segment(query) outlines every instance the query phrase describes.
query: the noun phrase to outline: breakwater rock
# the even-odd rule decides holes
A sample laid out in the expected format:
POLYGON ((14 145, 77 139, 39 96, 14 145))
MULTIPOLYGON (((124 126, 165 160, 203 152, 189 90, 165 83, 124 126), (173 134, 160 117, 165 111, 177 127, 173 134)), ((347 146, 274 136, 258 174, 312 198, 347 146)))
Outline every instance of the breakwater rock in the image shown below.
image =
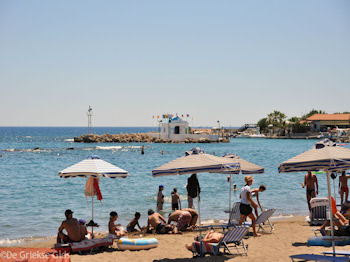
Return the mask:
POLYGON ((162 139, 152 136, 146 133, 129 133, 127 134, 105 134, 101 135, 91 134, 85 134, 78 137, 74 137, 74 142, 87 143, 129 143, 133 142, 148 143, 221 143, 225 143, 229 142, 229 138, 220 138, 214 141, 207 138, 193 139, 187 138, 181 141, 162 139))

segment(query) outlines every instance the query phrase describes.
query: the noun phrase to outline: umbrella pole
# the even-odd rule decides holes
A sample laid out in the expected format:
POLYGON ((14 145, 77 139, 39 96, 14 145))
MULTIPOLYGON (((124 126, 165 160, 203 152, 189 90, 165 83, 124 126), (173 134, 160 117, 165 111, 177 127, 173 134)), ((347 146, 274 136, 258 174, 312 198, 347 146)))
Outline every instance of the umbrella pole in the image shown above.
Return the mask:
MULTIPOLYGON (((92 220, 93 222, 93 218, 94 204, 94 196, 92 196, 92 220)), ((93 229, 94 228, 92 225, 92 240, 94 238, 93 229)))
POLYGON ((232 183, 232 176, 230 173, 230 184, 229 199, 229 211, 228 209, 229 213, 230 215, 231 209, 231 197, 232 183))
POLYGON ((331 233, 332 241, 333 257, 335 254, 335 250, 334 233, 334 229, 333 216, 332 207, 331 194, 330 177, 329 171, 327 169, 327 179, 328 193, 329 209, 330 219, 331 233))

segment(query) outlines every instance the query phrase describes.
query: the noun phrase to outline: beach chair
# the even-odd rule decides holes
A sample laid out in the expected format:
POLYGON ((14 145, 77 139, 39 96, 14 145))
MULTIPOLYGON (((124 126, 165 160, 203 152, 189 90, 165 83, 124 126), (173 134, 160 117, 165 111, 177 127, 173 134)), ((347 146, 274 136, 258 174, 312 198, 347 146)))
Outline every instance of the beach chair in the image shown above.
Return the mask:
POLYGON ((224 233, 224 237, 222 239, 219 243, 206 243, 197 241, 192 243, 192 248, 191 250, 194 256, 198 254, 202 256, 206 254, 218 255, 220 253, 227 253, 233 255, 233 249, 235 249, 235 254, 239 255, 243 255, 243 254, 247 255, 247 246, 244 242, 243 238, 249 231, 248 227, 242 226, 239 226, 229 229, 224 233), (223 252, 219 251, 223 248, 223 252), (241 253, 241 249, 243 250, 241 253))
POLYGON ((326 198, 312 198, 310 201, 310 206, 311 208, 309 217, 309 221, 308 221, 310 225, 322 225, 326 220, 327 222, 327 217, 328 199, 326 198))
POLYGON ((341 256, 350 257, 350 251, 338 250, 334 251, 336 252, 330 251, 321 252, 325 255, 330 255, 341 256))
MULTIPOLYGON (((270 222, 269 218, 272 216, 276 209, 266 209, 268 210, 264 210, 257 218, 255 222, 256 226, 259 226, 258 231, 260 231, 260 230, 265 233, 267 232, 270 233, 273 231, 274 227, 274 225, 270 222), (265 230, 269 227, 269 231, 265 230)), ((246 226, 250 226, 253 224, 250 222, 244 222, 243 224, 246 226)))
POLYGON ((349 262, 349 258, 343 257, 330 256, 313 254, 301 254, 297 255, 293 255, 289 257, 293 260, 291 261, 323 261, 340 262, 349 262))
POLYGON ((230 213, 228 222, 223 224, 214 225, 200 226, 199 229, 222 229, 224 230, 230 227, 234 227, 239 223, 240 217, 240 202, 235 202, 232 208, 230 213))

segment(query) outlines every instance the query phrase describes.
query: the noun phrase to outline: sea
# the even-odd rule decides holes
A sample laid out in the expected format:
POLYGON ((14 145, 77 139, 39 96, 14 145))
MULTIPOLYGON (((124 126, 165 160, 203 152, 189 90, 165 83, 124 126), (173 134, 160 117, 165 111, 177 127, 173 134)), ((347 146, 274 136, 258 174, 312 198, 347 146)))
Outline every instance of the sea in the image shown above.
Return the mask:
MULTIPOLYGON (((100 189, 103 197, 103 201, 94 200, 94 221, 101 226, 96 230, 106 232, 110 212, 115 211, 119 214, 118 222, 125 226, 133 217, 136 211, 141 213, 140 225, 147 225, 147 209, 156 209, 156 197, 159 185, 164 185, 165 205, 162 213, 166 219, 171 210, 171 192, 175 186, 181 197, 183 207, 187 207, 186 192, 187 175, 152 178, 152 169, 184 155, 184 152, 198 146, 207 153, 221 156, 227 153, 232 153, 265 168, 265 173, 254 175, 254 187, 264 184, 267 190, 259 195, 263 208, 277 208, 275 216, 304 215, 308 213, 305 190, 301 186, 305 173, 278 173, 278 167, 280 163, 311 148, 318 140, 294 139, 232 138, 229 143, 194 144, 90 143, 73 143, 73 137, 88 133, 87 127, 0 127, 0 246, 16 245, 29 240, 41 239, 56 235, 67 208, 74 211, 74 218, 91 220, 92 202, 91 197, 85 197, 84 192, 86 179, 80 177, 63 179, 58 176, 58 172, 92 155, 97 155, 102 159, 128 171, 130 176, 124 179, 100 178, 100 189), (140 148, 144 144, 146 154, 141 154, 140 148)), ((226 174, 200 173, 198 177, 201 189, 200 213, 202 221, 228 220, 229 196, 229 185, 226 174)), ((134 133, 155 131, 155 127, 93 127, 93 133, 98 134, 134 133)), ((326 175, 319 174, 319 197, 327 197, 326 175)), ((239 189, 244 185, 244 174, 232 175, 233 182, 239 189)), ((239 201, 239 190, 232 192, 232 203, 239 201)))

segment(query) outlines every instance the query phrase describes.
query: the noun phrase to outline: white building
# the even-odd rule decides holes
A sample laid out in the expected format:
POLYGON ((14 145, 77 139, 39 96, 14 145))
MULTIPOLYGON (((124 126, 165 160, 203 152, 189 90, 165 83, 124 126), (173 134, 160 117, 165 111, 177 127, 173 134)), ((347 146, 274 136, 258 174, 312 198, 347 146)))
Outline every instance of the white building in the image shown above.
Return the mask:
POLYGON ((218 135, 202 134, 192 134, 188 122, 177 116, 176 117, 170 118, 163 118, 163 119, 159 121, 159 133, 153 133, 150 135, 156 136, 161 139, 167 140, 178 141, 183 141, 187 138, 191 139, 198 140, 202 138, 209 139, 213 141, 219 139, 218 135))

